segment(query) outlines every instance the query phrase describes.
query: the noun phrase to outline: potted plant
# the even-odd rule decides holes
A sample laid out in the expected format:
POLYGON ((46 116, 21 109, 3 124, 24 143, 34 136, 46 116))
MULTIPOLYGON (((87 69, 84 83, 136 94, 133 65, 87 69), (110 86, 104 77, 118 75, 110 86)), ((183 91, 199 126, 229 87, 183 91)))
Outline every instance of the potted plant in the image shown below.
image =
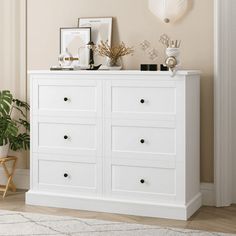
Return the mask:
POLYGON ((108 67, 112 70, 120 70, 122 69, 121 60, 122 57, 128 55, 133 54, 134 52, 133 48, 129 47, 126 46, 124 42, 122 42, 119 44, 114 46, 110 46, 107 42, 100 41, 102 42, 98 45, 96 50, 99 56, 106 57, 108 57, 108 67))
POLYGON ((30 145, 30 138, 29 134, 30 126, 29 122, 27 120, 27 112, 29 109, 29 105, 25 102, 13 98, 13 96, 10 91, 5 90, 0 92, 0 158, 4 158, 7 157, 9 148, 14 151, 25 150, 29 149, 30 145))

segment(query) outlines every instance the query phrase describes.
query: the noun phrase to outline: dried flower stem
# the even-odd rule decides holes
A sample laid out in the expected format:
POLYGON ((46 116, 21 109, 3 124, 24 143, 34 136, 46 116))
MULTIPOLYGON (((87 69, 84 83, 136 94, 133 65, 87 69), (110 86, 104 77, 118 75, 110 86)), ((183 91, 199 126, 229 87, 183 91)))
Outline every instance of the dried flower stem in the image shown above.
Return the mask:
POLYGON ((114 65, 115 63, 116 65, 117 60, 121 57, 131 54, 134 52, 133 48, 129 47, 125 47, 127 46, 122 42, 118 45, 111 47, 113 46, 109 46, 107 40, 106 42, 100 41, 102 42, 98 45, 96 50, 99 56, 106 57, 110 58, 114 65))

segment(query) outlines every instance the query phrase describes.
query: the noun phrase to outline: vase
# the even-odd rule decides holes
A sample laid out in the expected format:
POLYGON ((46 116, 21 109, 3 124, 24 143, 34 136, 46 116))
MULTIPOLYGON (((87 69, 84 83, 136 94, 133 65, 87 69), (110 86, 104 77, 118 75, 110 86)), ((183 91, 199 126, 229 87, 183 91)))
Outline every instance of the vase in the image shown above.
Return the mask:
POLYGON ((107 62, 107 66, 109 70, 121 70, 122 68, 122 63, 121 59, 122 58, 114 59, 109 58, 107 62))
POLYGON ((6 158, 8 156, 9 146, 9 142, 8 144, 1 146, 0 147, 0 158, 6 158))
POLYGON ((174 57, 177 61, 177 65, 176 65, 177 67, 180 63, 180 49, 178 48, 168 48, 167 47, 166 52, 167 57, 174 57))

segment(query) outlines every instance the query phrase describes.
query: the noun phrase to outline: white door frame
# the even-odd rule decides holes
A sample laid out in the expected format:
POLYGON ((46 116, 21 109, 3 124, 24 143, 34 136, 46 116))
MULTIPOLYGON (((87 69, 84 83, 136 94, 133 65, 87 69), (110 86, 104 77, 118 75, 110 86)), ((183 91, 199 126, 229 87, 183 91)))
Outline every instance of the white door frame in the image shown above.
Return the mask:
POLYGON ((230 48, 231 42, 231 0, 215 0, 215 65, 214 88, 214 96, 215 105, 214 109, 215 127, 214 133, 215 159, 215 179, 216 201, 216 206, 220 207, 224 206, 228 206, 232 204, 232 174, 231 131, 231 81, 232 77, 231 66, 231 52, 230 48))

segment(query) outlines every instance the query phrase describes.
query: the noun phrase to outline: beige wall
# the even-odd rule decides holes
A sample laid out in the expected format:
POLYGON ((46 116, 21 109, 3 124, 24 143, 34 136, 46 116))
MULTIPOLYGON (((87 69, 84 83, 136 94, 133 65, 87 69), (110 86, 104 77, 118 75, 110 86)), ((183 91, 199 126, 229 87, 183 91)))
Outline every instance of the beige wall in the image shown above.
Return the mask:
POLYGON ((135 47, 135 54, 132 58, 128 57, 124 60, 125 69, 138 69, 141 63, 151 62, 148 58, 140 49, 138 45, 145 39, 151 42, 153 46, 158 49, 160 57, 157 63, 163 63, 164 55, 164 51, 162 45, 158 42, 161 34, 165 33, 174 38, 182 40, 181 56, 183 69, 198 69, 202 70, 201 93, 201 177, 203 182, 213 182, 213 77, 213 0, 191 0, 192 6, 189 12, 184 19, 173 25, 167 25, 160 22, 148 9, 148 0, 45 0, 28 0, 28 69, 47 69, 52 65, 56 65, 59 48, 59 27, 77 26, 77 17, 86 17, 113 16, 115 20, 113 30, 113 43, 121 40, 129 45, 135 47))
MULTIPOLYGON (((0 66, 0 90, 5 90, 3 89, 11 90, 15 97, 24 100, 26 99, 26 26, 26 0, 0 0, 0 66)), ((19 153, 10 153, 19 157, 18 168, 25 168, 27 165, 27 153, 23 152, 19 153)))

